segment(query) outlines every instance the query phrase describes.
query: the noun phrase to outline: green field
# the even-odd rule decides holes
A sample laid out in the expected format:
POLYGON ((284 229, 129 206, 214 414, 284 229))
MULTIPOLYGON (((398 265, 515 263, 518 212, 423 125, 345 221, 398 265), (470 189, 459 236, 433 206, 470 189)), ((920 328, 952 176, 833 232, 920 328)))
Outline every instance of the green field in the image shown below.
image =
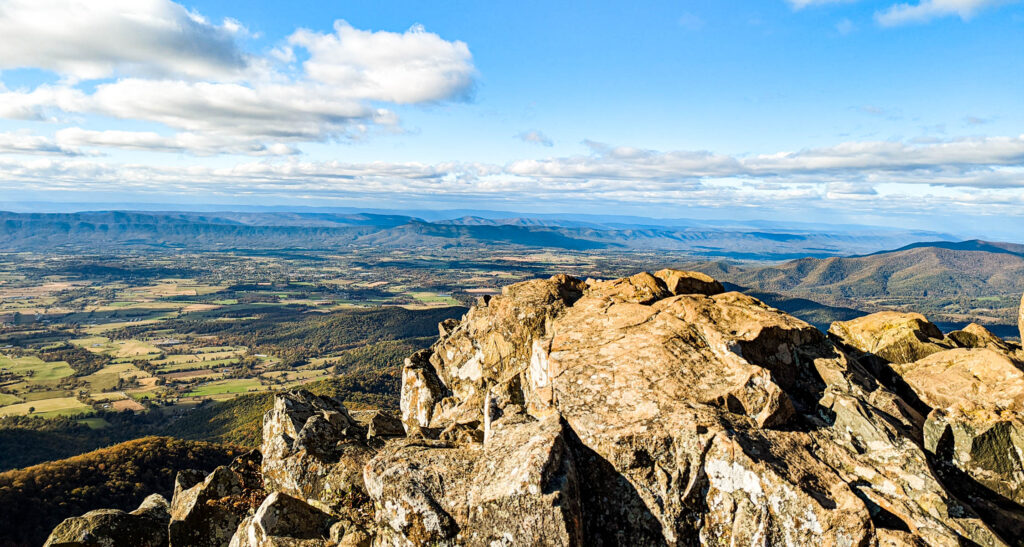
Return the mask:
POLYGON ((231 379, 229 380, 223 380, 207 383, 190 392, 186 393, 186 396, 195 397, 207 396, 221 394, 231 394, 247 392, 254 389, 257 390, 264 388, 258 379, 231 379))
POLYGON ((58 380, 72 375, 74 371, 67 362, 60 361, 56 362, 44 362, 40 358, 33 356, 13 358, 0 355, 0 370, 4 370, 21 376, 30 382, 38 383, 58 380))
POLYGON ((0 406, 10 405, 22 402, 22 399, 16 396, 4 393, 0 393, 0 406))
POLYGON ((93 409, 89 406, 84 404, 72 397, 62 397, 28 402, 11 405, 0 408, 0 415, 28 415, 30 407, 34 409, 31 415, 45 417, 50 417, 82 414, 92 412, 93 409))

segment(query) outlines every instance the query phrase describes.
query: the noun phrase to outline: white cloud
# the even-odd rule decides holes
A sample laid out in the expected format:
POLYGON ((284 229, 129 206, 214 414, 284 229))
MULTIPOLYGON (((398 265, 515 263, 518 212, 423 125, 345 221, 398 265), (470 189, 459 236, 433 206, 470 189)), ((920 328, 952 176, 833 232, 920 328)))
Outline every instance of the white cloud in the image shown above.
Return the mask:
POLYGON ((53 71, 72 79, 97 79, 119 74, 176 75, 197 78, 220 77, 243 70, 248 62, 236 44, 235 37, 242 30, 237 22, 227 21, 220 25, 212 24, 200 16, 169 0, 4 0, 0 10, 0 68, 39 68, 53 71))
POLYGON ((238 22, 228 21, 218 26, 168 0, 113 0, 109 2, 12 1, 0 4, 0 67, 32 67, 55 71, 64 78, 60 83, 40 85, 32 89, 9 90, 0 83, 0 118, 76 123, 78 131, 62 133, 81 145, 194 153, 260 154, 293 153, 298 143, 358 139, 379 130, 394 131, 399 122, 387 104, 417 104, 466 99, 472 88, 475 70, 467 44, 446 40, 417 26, 403 33, 363 31, 339 20, 329 34, 300 29, 264 57, 248 55, 239 49, 234 36, 245 31, 238 22), (133 135, 107 131, 81 123, 87 114, 157 124, 179 133, 167 138, 158 130, 133 135), (296 67, 296 48, 306 51, 305 61, 296 67), (81 79, 105 78, 96 85, 82 86, 81 79))
POLYGON ((966 21, 970 19, 980 11, 987 8, 1012 3, 1016 0, 921 0, 916 4, 902 3, 894 5, 875 14, 877 22, 884 26, 896 26, 911 23, 926 22, 936 18, 955 15, 966 21))
POLYGON ((553 146, 553 142, 547 135, 540 131, 536 130, 526 131, 515 136, 524 142, 535 144, 542 146, 549 147, 553 146))
POLYGON ((462 41, 449 42, 417 25, 404 33, 374 32, 356 29, 343 21, 336 21, 333 34, 322 34, 303 29, 294 33, 288 40, 291 45, 305 48, 311 57, 302 64, 306 74, 313 80, 343 90, 344 95, 353 98, 404 104, 438 101, 456 97, 469 91, 474 73, 471 55, 467 45, 462 41))

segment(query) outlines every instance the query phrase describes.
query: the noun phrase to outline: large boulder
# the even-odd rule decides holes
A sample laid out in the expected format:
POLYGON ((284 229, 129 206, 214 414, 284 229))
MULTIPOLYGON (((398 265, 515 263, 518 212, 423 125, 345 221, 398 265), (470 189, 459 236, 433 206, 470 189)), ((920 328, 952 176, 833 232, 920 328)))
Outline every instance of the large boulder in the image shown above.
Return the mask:
POLYGON ((190 472, 180 473, 176 481, 174 495, 170 504, 170 522, 168 527, 169 543, 170 547, 218 547, 227 546, 240 523, 265 497, 259 466, 260 462, 259 452, 253 451, 234 460, 230 465, 219 467, 200 480, 201 474, 190 472))
POLYGON ((1009 354, 1013 352, 1014 348, 1003 340, 984 327, 976 323, 971 323, 962 329, 948 333, 947 338, 953 342, 956 346, 963 348, 987 348, 1009 354))
POLYGON ((328 547, 331 527, 336 519, 300 500, 279 492, 273 492, 263 502, 253 516, 246 518, 239 526, 230 543, 230 547, 328 547))
POLYGON ((723 285, 709 276, 699 272, 670 269, 665 269, 655 272, 654 276, 660 279, 665 283, 666 287, 673 295, 692 294, 699 294, 710 296, 725 292, 723 285))
POLYGON ((496 419, 485 442, 479 445, 455 445, 438 441, 412 440, 391 445, 371 460, 366 469, 366 483, 378 509, 378 545, 583 545, 583 533, 578 479, 560 418, 553 415, 541 420, 521 414, 511 414, 496 419))
POLYGON ((361 469, 375 452, 366 442, 367 428, 354 419, 339 400, 315 395, 303 390, 277 394, 273 408, 264 416, 262 448, 262 476, 266 490, 282 492, 329 513, 344 514, 369 510, 365 506, 366 498, 361 469))
POLYGON ((920 314, 886 311, 872 314, 847 321, 834 322, 831 326, 828 333, 856 354, 864 354, 880 358, 889 363, 901 364, 916 361, 929 355, 954 347, 945 338, 940 329, 920 314))
POLYGON ((103 509, 91 511, 81 516, 66 519, 52 531, 43 547, 165 547, 168 543, 168 532, 167 528, 170 517, 168 510, 168 502, 161 495, 153 494, 145 499, 138 508, 130 512, 111 509, 103 509))
MULTIPOLYGON (((925 447, 967 474, 982 485, 1016 504, 1024 504, 1024 389, 1024 372, 1021 364, 1004 353, 985 348, 949 350, 931 355, 916 362, 899 366, 898 370, 904 379, 933 410, 924 428, 925 447)), ((1024 527, 1024 511, 1018 518, 1024 527)))

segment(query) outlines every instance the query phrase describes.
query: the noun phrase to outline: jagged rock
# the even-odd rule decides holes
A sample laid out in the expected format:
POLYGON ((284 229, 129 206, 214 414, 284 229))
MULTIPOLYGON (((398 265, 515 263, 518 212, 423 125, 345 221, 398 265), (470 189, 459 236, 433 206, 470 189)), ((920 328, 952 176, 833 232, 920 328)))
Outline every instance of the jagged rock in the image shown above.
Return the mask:
POLYGON ((129 512, 111 509, 103 509, 91 511, 81 516, 66 519, 52 531, 44 547, 164 547, 168 542, 167 526, 170 519, 168 511, 168 502, 161 495, 153 494, 146 498, 136 510, 129 512))
POLYGON ((402 383, 403 387, 400 400, 400 405, 403 427, 407 433, 412 434, 430 426, 436 406, 446 397, 450 395, 448 389, 439 379, 433 366, 429 361, 432 351, 428 349, 416 353, 405 360, 402 376, 402 383))
POLYGON ((828 332, 840 342, 861 353, 876 356, 890 363, 900 364, 909 363, 933 354, 953 347, 944 337, 941 331, 921 314, 885 311, 872 314, 852 320, 833 323, 828 332))
POLYGON ((230 543, 230 547, 327 547, 331 526, 335 518, 297 499, 280 492, 273 492, 263 502, 253 516, 246 518, 239 526, 230 543))
POLYGON ((660 278, 665 284, 667 288, 673 295, 690 294, 699 294, 710 296, 726 292, 721 283, 706 275, 698 272, 668 269, 664 269, 655 273, 654 276, 660 278))
MULTIPOLYGON (((949 462, 992 491, 1018 504, 1024 504, 1024 398, 1024 374, 1019 363, 1005 354, 986 348, 974 349, 956 349, 934 354, 916 362, 899 366, 898 370, 906 381, 934 411, 928 417, 924 430, 925 447, 949 462)), ((1024 527, 1024 512, 1020 523, 1024 527)))
POLYGON ((431 348, 411 356, 404 369, 401 408, 407 432, 423 431, 429 436, 434 436, 453 423, 468 424, 483 424, 483 405, 489 390, 503 391, 522 398, 522 391, 511 387, 519 384, 523 370, 528 366, 531 354, 529 342, 545 332, 548 323, 589 290, 584 282, 564 275, 557 275, 547 279, 538 279, 503 287, 502 295, 490 299, 486 306, 472 308, 458 325, 454 327, 431 348))
POLYGON ((200 482, 193 483, 196 477, 194 472, 180 473, 176 480, 175 493, 170 504, 170 522, 167 529, 170 547, 219 547, 228 545, 240 523, 264 497, 262 480, 259 473, 260 459, 258 450, 234 459, 230 465, 218 467, 200 482))
POLYGON ((1022 295, 1021 302, 1019 309, 1018 316, 1018 329, 1020 340, 1022 345, 1024 345, 1024 295, 1022 295))
POLYGON ((411 441, 391 446, 380 453, 366 467, 366 482, 378 510, 377 516, 381 531, 377 543, 388 545, 420 545, 426 543, 442 545, 581 545, 583 540, 577 478, 560 419, 553 415, 539 421, 521 414, 495 421, 490 436, 485 444, 457 447, 436 441, 411 441))
POLYGON ((362 477, 362 467, 372 457, 374 450, 366 444, 366 428, 353 419, 341 402, 333 398, 317 396, 304 390, 278 394, 275 398, 274 407, 264 416, 262 449, 263 454, 262 475, 267 491, 279 491, 299 499, 323 511, 339 514, 362 507, 365 501, 365 490, 362 477))

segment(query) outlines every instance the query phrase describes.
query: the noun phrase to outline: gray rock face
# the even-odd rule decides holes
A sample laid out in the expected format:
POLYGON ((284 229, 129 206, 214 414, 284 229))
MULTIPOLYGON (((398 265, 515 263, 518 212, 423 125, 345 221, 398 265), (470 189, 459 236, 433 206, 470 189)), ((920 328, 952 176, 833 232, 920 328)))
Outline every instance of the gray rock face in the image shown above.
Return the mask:
POLYGON ((155 494, 146 498, 138 508, 131 512, 109 509, 91 511, 79 517, 73 517, 65 520, 55 528, 45 543, 45 547, 155 547, 168 545, 168 535, 167 528, 170 517, 168 510, 168 502, 161 496, 155 494))
POLYGON ((170 505, 170 522, 168 527, 169 545, 173 547, 219 547, 228 545, 239 524, 265 496, 259 471, 259 453, 255 451, 238 458, 230 465, 219 467, 200 481, 195 483, 197 476, 194 472, 180 473, 176 481, 175 492, 170 505))
POLYGON ((264 416, 262 451, 262 475, 266 490, 282 492, 329 513, 341 514, 361 505, 366 496, 361 469, 376 451, 366 444, 367 429, 353 418, 341 402, 331 398, 316 396, 304 390, 280 394, 275 398, 274 407, 264 416))
POLYGON ((1024 345, 1024 295, 1022 295, 1021 303, 1019 308, 1018 317, 1018 323, 1019 335, 1022 345, 1024 345))
POLYGON ((481 445, 460 446, 438 441, 412 440, 390 445, 366 466, 366 484, 377 506, 378 545, 505 545, 581 545, 583 540, 582 519, 577 474, 568 448, 563 425, 555 415, 538 421, 524 414, 499 418, 493 425, 491 436, 481 445))
POLYGON ((279 492, 273 492, 263 502, 253 516, 246 518, 239 526, 230 543, 230 547, 244 547, 327 546, 330 535, 331 525, 336 519, 300 500, 279 492))

